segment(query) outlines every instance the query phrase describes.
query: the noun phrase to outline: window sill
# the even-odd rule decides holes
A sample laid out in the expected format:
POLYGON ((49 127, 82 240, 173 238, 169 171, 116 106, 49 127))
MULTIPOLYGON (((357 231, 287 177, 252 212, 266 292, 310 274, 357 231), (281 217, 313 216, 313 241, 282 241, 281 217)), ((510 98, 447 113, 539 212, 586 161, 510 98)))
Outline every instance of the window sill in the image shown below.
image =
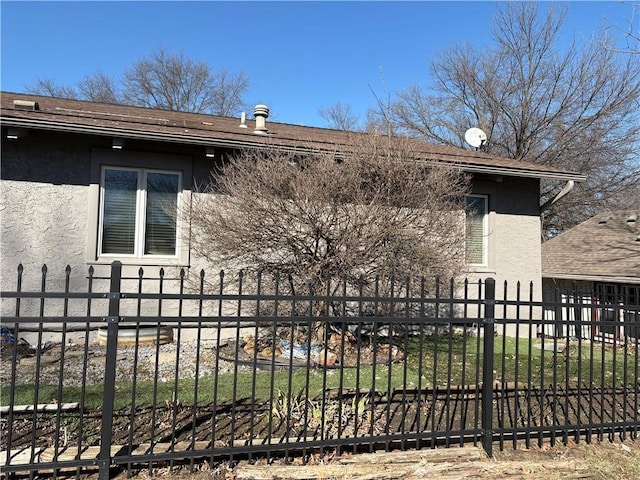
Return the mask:
POLYGON ((188 262, 182 261, 178 258, 169 258, 165 257, 151 258, 134 258, 112 257, 101 257, 97 259, 88 260, 86 263, 89 265, 111 265, 114 261, 118 261, 127 266, 138 266, 142 267, 146 266, 165 267, 180 267, 189 268, 190 266, 188 262))
POLYGON ((487 266, 479 265, 468 265, 467 264, 466 269, 468 273, 476 273, 487 274, 496 275, 496 270, 487 266))

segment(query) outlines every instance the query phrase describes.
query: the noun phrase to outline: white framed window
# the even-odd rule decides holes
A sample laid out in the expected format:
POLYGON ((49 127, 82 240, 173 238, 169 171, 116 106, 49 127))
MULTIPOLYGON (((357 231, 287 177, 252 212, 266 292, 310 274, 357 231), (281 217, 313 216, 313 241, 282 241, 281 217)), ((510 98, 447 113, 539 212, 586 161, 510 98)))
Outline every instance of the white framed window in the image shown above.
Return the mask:
POLYGON ((98 255, 104 257, 157 258, 177 258, 180 250, 180 202, 182 191, 182 172, 114 166, 103 166, 101 170, 100 187, 100 207, 98 241, 98 255))
POLYGON ((465 197, 465 261, 467 265, 476 266, 486 266, 488 255, 488 195, 469 195, 465 197))

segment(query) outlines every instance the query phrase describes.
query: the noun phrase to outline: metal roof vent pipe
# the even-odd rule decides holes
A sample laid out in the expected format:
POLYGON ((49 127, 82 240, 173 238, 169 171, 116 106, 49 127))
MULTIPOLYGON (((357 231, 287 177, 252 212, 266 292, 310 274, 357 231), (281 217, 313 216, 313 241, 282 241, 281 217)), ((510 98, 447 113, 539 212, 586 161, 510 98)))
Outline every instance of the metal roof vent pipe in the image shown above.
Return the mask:
POLYGON ((246 124, 246 112, 243 111, 241 114, 240 119, 240 123, 239 128, 248 128, 246 124))
POLYGON ((269 108, 265 105, 259 104, 254 107, 255 127, 254 133, 263 135, 267 134, 266 120, 269 114, 269 108))

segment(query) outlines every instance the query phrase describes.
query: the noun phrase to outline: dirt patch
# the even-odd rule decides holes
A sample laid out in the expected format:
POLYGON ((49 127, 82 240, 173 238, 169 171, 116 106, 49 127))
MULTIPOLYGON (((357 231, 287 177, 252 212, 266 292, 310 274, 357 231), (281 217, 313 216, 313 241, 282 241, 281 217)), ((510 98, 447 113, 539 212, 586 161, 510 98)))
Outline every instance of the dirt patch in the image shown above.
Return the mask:
MULTIPOLYGON (((231 468, 221 455, 213 464, 200 459, 192 465, 154 463, 151 467, 139 464, 129 473, 141 479, 171 476, 188 479, 244 479, 238 475, 243 465, 263 465, 267 474, 273 473, 273 465, 283 466, 276 477, 251 477, 271 480, 297 477, 285 469, 289 464, 272 453, 270 464, 264 459, 266 454, 255 451, 252 463, 244 461, 241 452, 247 438, 263 439, 269 437, 273 439, 320 438, 323 433, 315 423, 313 414, 297 416, 292 404, 291 416, 280 418, 272 409, 279 402, 272 403, 244 403, 192 406, 168 402, 151 407, 118 410, 114 413, 112 445, 119 449, 146 445, 154 437, 159 452, 168 445, 193 442, 204 443, 194 447, 196 451, 207 449, 213 437, 215 448, 225 448, 239 441, 239 452, 234 458, 241 462, 231 468)), ((582 439, 577 445, 570 436, 565 447, 562 443, 562 436, 556 437, 556 445, 551 447, 551 440, 533 438, 529 447, 522 441, 514 446, 512 441, 493 445, 494 459, 478 460, 475 466, 464 465, 465 471, 461 474, 459 462, 438 463, 438 473, 426 471, 423 462, 413 462, 424 470, 418 473, 407 470, 388 466, 367 476, 355 476, 355 469, 341 475, 321 467, 334 464, 339 457, 316 454, 293 458, 291 466, 314 466, 307 478, 328 478, 380 480, 398 478, 391 476, 404 471, 402 478, 477 479, 502 478, 564 480, 573 478, 611 480, 640 478, 640 442, 598 442, 595 434, 590 445, 582 439)), ((384 399, 375 399, 375 415, 371 418, 347 414, 351 399, 334 400, 336 405, 342 405, 342 411, 330 416, 332 402, 329 396, 325 408, 325 438, 366 437, 372 427, 376 435, 384 431, 388 424, 389 432, 400 432, 417 418, 417 401, 405 391, 384 399)), ((40 414, 36 436, 38 446, 54 448, 56 436, 61 430, 65 433, 63 442, 74 452, 79 438, 89 445, 98 445, 101 433, 101 411, 85 411, 80 419, 77 413, 44 412, 40 414)), ((461 395, 459 403, 451 403, 453 399, 443 392, 427 405, 435 414, 430 417, 422 411, 421 426, 432 426, 433 431, 445 431, 448 425, 459 430, 464 424, 459 416, 446 415, 448 409, 461 413, 478 399, 461 395)), ((14 414, 11 430, 12 445, 28 445, 34 437, 32 413, 14 414)), ((2 444, 9 435, 8 422, 2 422, 2 444)), ((515 398, 510 397, 504 402, 512 402, 515 398)), ((362 414, 370 414, 369 407, 362 414)), ((464 450, 453 446, 450 450, 464 450)), ((122 473, 115 469, 114 476, 122 473)), ((183 451, 177 445, 175 451, 183 451)), ((363 459, 365 465, 372 463, 363 459)), ((625 397, 619 393, 616 398, 625 397)))
MULTIPOLYGON (((493 480, 498 479, 519 480, 637 480, 640 476, 640 441, 633 441, 628 438, 623 441, 619 439, 576 443, 537 446, 520 444, 514 449, 510 443, 501 451, 496 451, 493 458, 487 458, 479 448, 473 447, 368 453, 335 455, 331 453, 309 455, 305 458, 295 457, 287 459, 273 458, 269 461, 261 457, 252 461, 241 460, 233 465, 227 461, 212 465, 205 461, 187 465, 164 465, 130 471, 112 470, 110 477, 116 480, 146 480, 162 478, 175 478, 183 480, 302 480, 306 479, 345 480, 421 480, 425 478, 437 478, 441 480, 493 480)), ((63 472, 57 478, 80 478, 86 480, 98 480, 98 472, 90 472, 77 476, 75 470, 67 474, 63 472)), ((38 479, 50 478, 50 474, 34 476, 38 479)))
MULTIPOLYGON (((171 469, 167 467, 141 471, 134 478, 141 480, 154 478, 171 477, 186 480, 241 480, 250 478, 285 479, 322 478, 326 479, 381 480, 401 478, 405 480, 417 480, 425 478, 479 480, 502 479, 551 480, 590 479, 595 480, 637 480, 640 476, 640 441, 595 441, 590 444, 570 441, 567 445, 559 444, 526 447, 523 443, 514 450, 510 444, 502 451, 495 452, 494 458, 488 459, 481 452, 451 457, 452 452, 477 450, 473 448, 454 448, 443 450, 425 450, 423 455, 418 451, 409 456, 404 452, 380 453, 381 461, 375 461, 376 454, 343 455, 338 458, 328 454, 322 457, 313 454, 307 461, 297 457, 290 462, 276 461, 269 464, 262 459, 252 463, 242 461, 232 468, 226 463, 214 466, 206 464, 197 465, 193 473, 186 467, 171 469), (416 458, 412 465, 407 466, 407 458, 416 458)), ((125 480, 127 474, 123 471, 115 478, 125 480)))
POLYGON ((567 445, 559 444, 552 446, 548 443, 541 446, 532 446, 528 448, 523 444, 518 445, 517 450, 508 445, 503 451, 495 452, 495 462, 505 474, 511 469, 522 474, 513 478, 539 479, 554 480, 579 478, 584 479, 611 480, 631 480, 640 478, 640 440, 633 441, 628 438, 624 441, 617 440, 611 441, 606 440, 600 441, 594 440, 589 444, 582 439, 578 444, 570 439, 567 445))

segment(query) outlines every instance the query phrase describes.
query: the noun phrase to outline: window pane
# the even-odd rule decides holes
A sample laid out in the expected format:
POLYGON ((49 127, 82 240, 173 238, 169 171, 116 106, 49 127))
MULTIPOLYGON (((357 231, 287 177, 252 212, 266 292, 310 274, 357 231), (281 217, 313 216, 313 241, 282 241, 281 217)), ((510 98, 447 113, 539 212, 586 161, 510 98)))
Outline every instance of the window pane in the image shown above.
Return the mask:
POLYGON ((607 309, 603 308, 600 313, 601 313, 600 317, 601 321, 600 326, 600 334, 606 335, 604 334, 615 336, 617 337, 618 323, 618 314, 616 310, 612 309, 607 309))
POLYGON ((138 180, 138 172, 124 170, 104 169, 104 197, 102 243, 102 253, 113 254, 134 254, 135 240, 136 200, 138 180))
POLYGON ((628 310, 624 312, 624 324, 626 335, 629 337, 640 339, 640 312, 628 310))
POLYGON ((636 287, 630 286, 625 289, 626 293, 624 297, 624 306, 625 304, 624 313, 625 331, 628 337, 640 339, 640 311, 638 310, 640 297, 640 287, 636 287))
POLYGON ((485 264, 484 256, 485 244, 484 220, 486 213, 486 199, 483 197, 476 197, 471 196, 466 197, 465 236, 465 256, 467 264, 485 264))
POLYGON ((176 255, 176 248, 177 202, 179 187, 179 175, 166 173, 151 172, 147 173, 147 197, 145 231, 145 246, 144 253, 151 255, 176 255))

